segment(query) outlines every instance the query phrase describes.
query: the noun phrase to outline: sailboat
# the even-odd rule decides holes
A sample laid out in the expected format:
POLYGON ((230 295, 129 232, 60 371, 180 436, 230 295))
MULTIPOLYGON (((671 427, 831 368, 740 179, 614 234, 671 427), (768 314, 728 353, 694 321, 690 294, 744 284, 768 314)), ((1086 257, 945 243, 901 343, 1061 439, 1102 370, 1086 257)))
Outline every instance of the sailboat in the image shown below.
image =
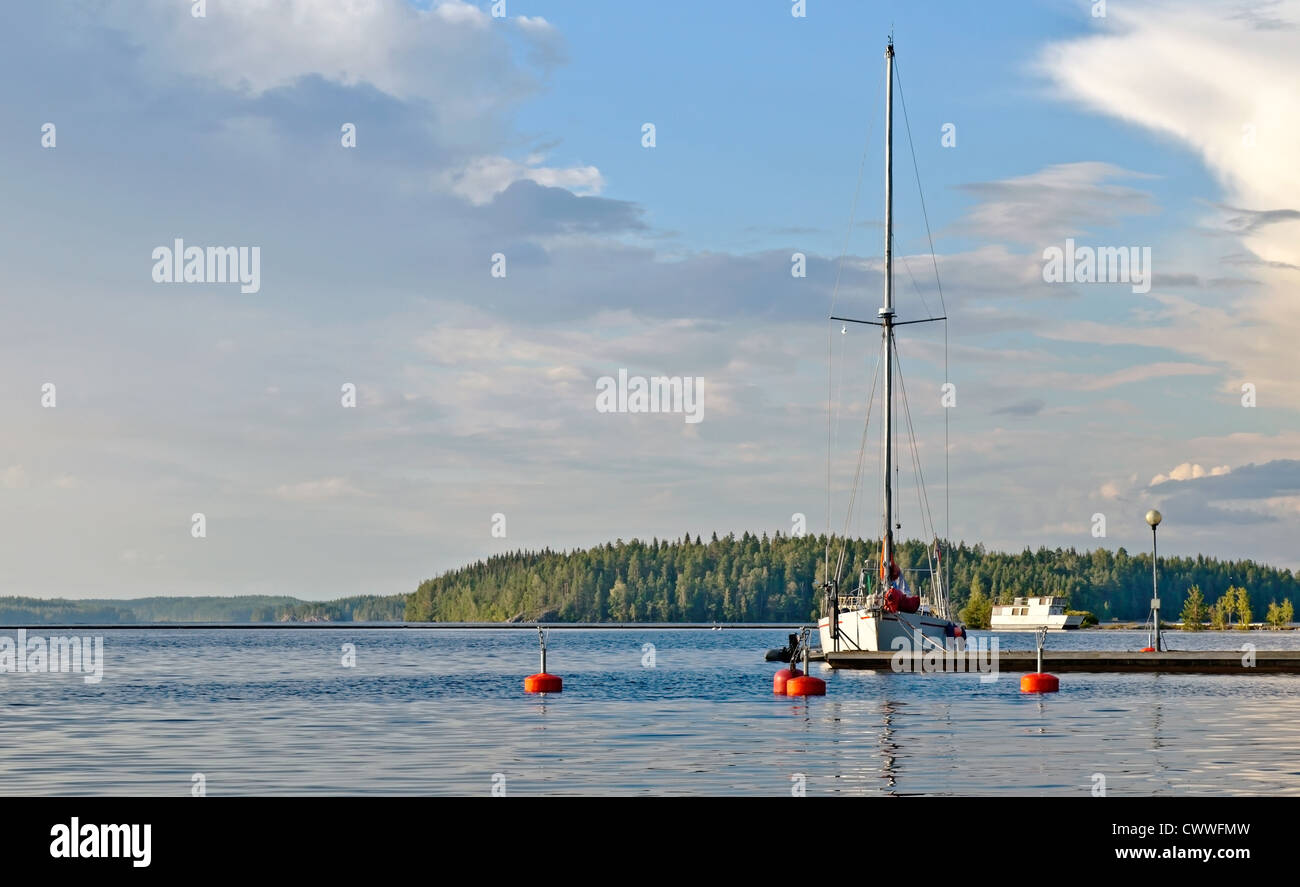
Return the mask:
MULTIPOLYGON (((911 424, 896 353, 895 326, 932 321, 946 321, 946 316, 901 320, 896 317, 893 269, 893 98, 895 73, 894 44, 891 35, 885 51, 886 77, 884 297, 875 321, 831 316, 832 321, 873 325, 881 328, 881 361, 884 366, 883 403, 882 519, 883 527, 879 559, 862 567, 856 588, 841 590, 847 548, 848 520, 839 555, 832 570, 831 551, 835 538, 828 532, 826 563, 822 586, 825 614, 818 620, 822 652, 907 650, 921 652, 961 645, 966 635, 965 628, 951 618, 948 591, 942 570, 943 551, 936 533, 927 549, 928 581, 919 580, 919 593, 913 595, 897 562, 895 493, 890 475, 896 470, 896 402, 902 394, 907 428, 910 434, 911 424)), ((849 508, 851 517, 868 436, 865 429, 849 508)), ((923 484, 919 468, 919 456, 913 439, 911 453, 915 463, 918 486, 923 484)), ((922 528, 926 527, 928 504, 922 508, 922 528)), ((927 525, 933 531, 933 519, 927 525)))

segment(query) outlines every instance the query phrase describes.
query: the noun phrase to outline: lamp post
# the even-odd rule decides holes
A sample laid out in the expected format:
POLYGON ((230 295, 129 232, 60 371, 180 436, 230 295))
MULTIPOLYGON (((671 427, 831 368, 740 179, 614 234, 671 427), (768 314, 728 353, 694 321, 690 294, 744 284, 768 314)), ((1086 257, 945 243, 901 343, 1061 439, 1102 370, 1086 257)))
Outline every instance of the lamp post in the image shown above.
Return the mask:
POLYGON ((1157 573, 1157 553, 1156 530, 1162 519, 1162 515, 1158 510, 1152 509, 1145 514, 1146 521, 1151 527, 1153 535, 1153 597, 1151 602, 1153 625, 1153 643, 1151 644, 1156 652, 1161 652, 1159 617, 1160 601, 1158 596, 1157 573))

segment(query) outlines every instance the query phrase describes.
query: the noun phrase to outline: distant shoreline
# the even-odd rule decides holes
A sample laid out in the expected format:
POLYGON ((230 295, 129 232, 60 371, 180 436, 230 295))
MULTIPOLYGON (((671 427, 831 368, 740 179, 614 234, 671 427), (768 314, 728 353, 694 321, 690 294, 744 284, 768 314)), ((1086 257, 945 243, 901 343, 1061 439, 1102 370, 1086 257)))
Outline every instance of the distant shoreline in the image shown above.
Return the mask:
MULTIPOLYGON (((327 629, 340 630, 367 629, 371 630, 488 629, 516 629, 537 630, 538 622, 488 622, 466 623, 436 622, 341 622, 206 623, 178 622, 124 623, 24 623, 0 624, 0 632, 21 629, 94 631, 117 630, 192 630, 215 629, 266 630, 302 629, 321 630, 327 629)), ((807 623, 563 623, 544 622, 540 626, 546 629, 596 630, 637 629, 658 630, 681 629, 692 630, 735 629, 795 631, 807 623)))
MULTIPOLYGON (((535 630, 539 626, 548 630, 766 630, 796 631, 810 623, 622 623, 494 622, 456 623, 452 622, 321 622, 161 622, 139 623, 12 623, 0 624, 0 633, 19 629, 53 631, 206 630, 220 629, 257 630, 452 630, 516 629, 535 630)), ((1149 627, 1141 623, 1111 623, 1072 630, 1077 631, 1119 630, 1136 631, 1149 627)), ((1032 630, 1000 630, 978 629, 989 634, 1033 634, 1032 630)), ((1252 623, 1251 631, 1266 631, 1279 630, 1263 623, 1252 623)), ((1175 625, 1162 624, 1162 632, 1184 631, 1175 625)), ((1300 626, 1294 623, 1280 630, 1297 630, 1300 626)), ((1242 631, 1236 625, 1224 631, 1242 631)), ((1074 633, 1061 630, 1052 633, 1074 633)))

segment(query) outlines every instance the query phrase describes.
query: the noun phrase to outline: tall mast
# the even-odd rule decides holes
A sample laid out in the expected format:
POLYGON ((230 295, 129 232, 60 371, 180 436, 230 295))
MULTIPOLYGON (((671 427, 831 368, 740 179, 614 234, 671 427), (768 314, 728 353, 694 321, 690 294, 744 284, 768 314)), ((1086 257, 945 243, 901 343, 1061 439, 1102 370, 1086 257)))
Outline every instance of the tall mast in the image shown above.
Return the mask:
POLYGON ((889 572, 893 562, 893 530, 891 468, 893 459, 892 422, 893 340, 892 328, 894 314, 893 299, 892 252, 892 94, 894 47, 891 33, 885 53, 887 86, 886 99, 885 194, 884 293, 884 306, 877 312, 881 319, 885 362, 885 401, 884 420, 885 454, 883 467, 884 525, 881 562, 885 585, 891 579, 889 572))

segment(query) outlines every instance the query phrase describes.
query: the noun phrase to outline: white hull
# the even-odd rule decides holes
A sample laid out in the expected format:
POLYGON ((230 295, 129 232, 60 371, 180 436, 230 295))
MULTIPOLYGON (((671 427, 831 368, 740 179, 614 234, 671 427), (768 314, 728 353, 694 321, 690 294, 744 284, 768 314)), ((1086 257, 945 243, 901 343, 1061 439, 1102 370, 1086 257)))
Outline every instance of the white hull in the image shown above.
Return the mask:
POLYGON ((993 616, 990 621, 990 628, 994 631, 1034 631, 1044 627, 1050 630, 1060 630, 1077 629, 1081 626, 1082 617, 1077 615, 1050 615, 1048 616, 993 616))
POLYGON ((1052 596, 1038 597, 1017 598, 1010 604, 998 604, 991 609, 990 629, 994 631, 1034 631, 1044 628, 1051 630, 1079 629, 1083 616, 1076 614, 1067 614, 1063 598, 1052 596))
POLYGON ((840 634, 837 647, 831 629, 829 617, 823 617, 818 621, 822 652, 862 650, 867 651, 892 651, 900 649, 913 649, 918 631, 925 639, 920 645, 931 650, 930 642, 942 649, 947 647, 949 622, 933 615, 920 613, 904 614, 884 613, 867 609, 852 609, 839 612, 840 634), (896 639, 901 639, 905 644, 895 644, 896 639))

